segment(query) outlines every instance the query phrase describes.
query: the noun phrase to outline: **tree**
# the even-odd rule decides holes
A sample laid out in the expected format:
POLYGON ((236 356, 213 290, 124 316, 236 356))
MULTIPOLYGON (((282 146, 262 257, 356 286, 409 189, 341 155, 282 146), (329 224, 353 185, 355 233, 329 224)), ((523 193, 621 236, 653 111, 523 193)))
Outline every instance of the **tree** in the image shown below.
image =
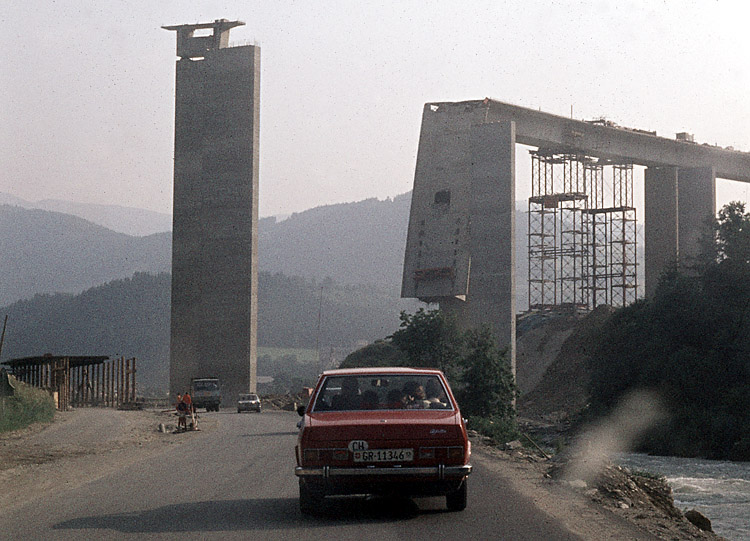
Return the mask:
POLYGON ((459 394, 459 398, 463 413, 468 416, 479 416, 483 417, 496 416, 506 417, 514 415, 513 403, 515 396, 515 387, 514 380, 507 357, 506 352, 499 349, 495 339, 488 327, 466 331, 465 337, 467 353, 461 363, 464 369, 461 379, 462 384, 459 394))
POLYGON ((719 212, 714 224, 717 261, 730 261, 746 265, 750 264, 750 214, 745 211, 745 202, 733 201, 724 206, 719 212))
POLYGON ((424 311, 421 307, 415 314, 411 315, 403 311, 400 313, 401 327, 389 337, 392 343, 398 348, 405 353, 408 359, 408 366, 441 369, 449 379, 453 379, 457 374, 457 368, 463 355, 464 337, 457 324, 455 317, 446 314, 439 310, 424 311))
POLYGON ((363 347, 349 354, 339 366, 341 368, 375 367, 396 366, 408 366, 407 358, 403 351, 387 340, 378 340, 373 343, 363 347))
POLYGON ((653 298, 640 301, 617 311, 603 328, 591 360, 591 406, 594 413, 603 414, 613 407, 626 392, 642 388, 657 389, 669 409, 670 421, 647 436, 644 449, 653 453, 750 460, 750 312, 750 217, 742 203, 733 202, 722 208, 711 228, 712 244, 704 246, 700 266, 685 274, 671 267, 661 278, 653 298))

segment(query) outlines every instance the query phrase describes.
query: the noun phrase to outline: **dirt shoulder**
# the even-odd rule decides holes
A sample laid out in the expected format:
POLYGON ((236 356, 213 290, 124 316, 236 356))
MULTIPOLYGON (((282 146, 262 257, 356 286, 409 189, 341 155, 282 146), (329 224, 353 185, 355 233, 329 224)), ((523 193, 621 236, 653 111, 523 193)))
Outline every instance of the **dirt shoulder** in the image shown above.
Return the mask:
POLYGON ((58 486, 75 487, 104 476, 143 458, 144 454, 160 452, 167 446, 180 444, 180 439, 170 434, 176 423, 173 414, 154 411, 121 411, 103 408, 83 408, 65 412, 57 412, 53 423, 39 424, 22 430, 0 435, 0 493, 0 509, 9 510, 41 497, 58 486), (159 432, 159 425, 164 425, 166 432, 159 432))
MULTIPOLYGON (((0 510, 8 511, 44 495, 62 484, 68 487, 80 486, 184 441, 183 435, 174 434, 175 418, 171 413, 154 411, 121 411, 99 408, 90 408, 58 413, 55 422, 0 436, 0 510), (165 432, 158 430, 164 424, 165 432)), ((611 491, 583 487, 575 488, 555 480, 549 474, 552 463, 524 449, 504 451, 490 445, 479 437, 473 437, 474 461, 506 478, 516 490, 528 497, 545 513, 560 520, 573 532, 585 539, 601 539, 602 532, 606 530, 608 539, 721 539, 714 535, 702 532, 683 519, 671 517, 651 502, 641 501, 631 494, 626 507, 616 492, 626 480, 612 480, 611 491)), ((200 426, 201 430, 210 430, 215 421, 208 418, 200 426)))

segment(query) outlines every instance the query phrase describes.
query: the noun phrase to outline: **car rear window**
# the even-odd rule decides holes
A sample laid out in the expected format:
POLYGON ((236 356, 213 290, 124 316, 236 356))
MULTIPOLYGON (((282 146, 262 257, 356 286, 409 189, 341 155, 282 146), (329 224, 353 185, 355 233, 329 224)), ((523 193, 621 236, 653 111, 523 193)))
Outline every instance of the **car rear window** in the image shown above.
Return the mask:
POLYGON ((415 409, 438 409, 449 410, 454 409, 441 379, 435 374, 400 375, 384 374, 382 375, 365 375, 327 376, 316 398, 312 411, 382 410, 415 409))

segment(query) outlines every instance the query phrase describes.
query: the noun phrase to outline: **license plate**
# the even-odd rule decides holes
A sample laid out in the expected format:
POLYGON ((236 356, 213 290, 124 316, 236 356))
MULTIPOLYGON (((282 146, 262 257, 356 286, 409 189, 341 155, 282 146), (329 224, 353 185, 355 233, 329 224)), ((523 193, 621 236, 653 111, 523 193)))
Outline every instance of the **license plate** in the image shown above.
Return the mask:
POLYGON ((413 449, 373 449, 353 452, 353 457, 355 462, 409 462, 413 460, 413 449))

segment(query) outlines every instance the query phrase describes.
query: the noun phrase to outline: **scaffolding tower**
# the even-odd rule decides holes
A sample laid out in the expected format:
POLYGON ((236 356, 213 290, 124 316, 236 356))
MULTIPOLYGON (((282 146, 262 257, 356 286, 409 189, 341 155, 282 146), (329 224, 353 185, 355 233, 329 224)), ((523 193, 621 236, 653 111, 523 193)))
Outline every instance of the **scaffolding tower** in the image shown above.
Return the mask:
POLYGON ((585 159, 575 154, 553 152, 547 149, 531 151, 532 163, 532 193, 529 199, 528 217, 529 275, 529 302, 531 310, 542 310, 565 306, 573 308, 588 307, 588 290, 586 286, 587 260, 587 208, 585 159))
POLYGON ((547 149, 530 150, 532 162, 531 194, 528 211, 529 310, 573 309, 586 310, 602 305, 624 306, 637 300, 636 252, 636 212, 633 202, 633 163, 611 163, 573 152, 547 149))
POLYGON ((611 284, 610 288, 612 293, 610 305, 620 308, 637 300, 637 234, 636 211, 633 201, 633 163, 617 164, 612 164, 613 172, 613 207, 610 214, 610 245, 611 255, 610 264, 611 284))

